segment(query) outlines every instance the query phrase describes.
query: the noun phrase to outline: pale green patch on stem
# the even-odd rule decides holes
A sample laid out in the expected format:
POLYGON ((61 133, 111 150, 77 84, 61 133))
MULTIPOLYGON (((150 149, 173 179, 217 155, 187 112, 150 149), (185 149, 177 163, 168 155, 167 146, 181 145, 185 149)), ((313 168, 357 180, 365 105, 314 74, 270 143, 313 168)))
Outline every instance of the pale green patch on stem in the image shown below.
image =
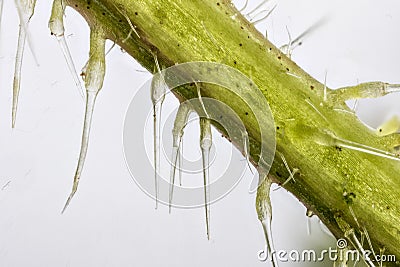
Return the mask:
POLYGON ((382 124, 377 128, 376 133, 379 136, 386 136, 390 134, 396 133, 400 128, 400 118, 396 115, 395 114, 392 118, 382 124))
POLYGON ((304 125, 297 125, 296 128, 301 135, 300 139, 307 139, 311 140, 316 143, 323 146, 338 147, 346 148, 352 150, 361 152, 380 157, 396 161, 400 161, 400 155, 384 150, 373 147, 342 138, 337 136, 332 132, 326 129, 317 129, 304 125))

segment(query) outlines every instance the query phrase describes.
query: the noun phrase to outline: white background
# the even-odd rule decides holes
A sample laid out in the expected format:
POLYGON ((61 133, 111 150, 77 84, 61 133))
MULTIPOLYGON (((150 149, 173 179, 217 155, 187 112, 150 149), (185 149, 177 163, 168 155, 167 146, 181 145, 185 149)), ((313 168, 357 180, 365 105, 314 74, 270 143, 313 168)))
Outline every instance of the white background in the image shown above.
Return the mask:
MULTIPOLYGON (((30 25, 32 42, 40 64, 36 66, 30 51, 26 48, 16 130, 11 130, 11 114, 12 82, 18 25, 17 14, 13 1, 5 1, 0 41, 0 188, 6 185, 0 192, 0 266, 243 266, 269 266, 257 260, 257 252, 265 246, 262 232, 254 207, 255 196, 247 194, 247 186, 251 176, 249 170, 237 188, 229 195, 211 207, 211 241, 206 240, 204 209, 174 209, 170 216, 166 206, 154 210, 154 200, 145 195, 133 181, 126 167, 122 147, 122 129, 125 112, 136 91, 150 76, 130 57, 116 48, 107 56, 107 76, 96 105, 89 150, 79 189, 68 210, 63 216, 60 212, 70 191, 79 151, 83 114, 83 103, 72 80, 56 41, 51 37, 47 26, 51 5, 48 1, 38 1, 35 15, 30 25)), ((327 85, 332 88, 375 80, 398 83, 400 55, 399 47, 400 4, 396 1, 323 1, 309 0, 293 1, 285 0, 280 2, 269 20, 258 25, 263 33, 267 27, 270 40, 278 46, 287 42, 286 25, 294 38, 321 17, 327 17, 327 22, 304 40, 303 45, 295 50, 292 59, 321 82, 327 70, 327 85)), ((272 193, 274 213, 273 229, 276 249, 314 249, 318 251, 335 245, 335 240, 321 230, 317 218, 311 218, 311 235, 307 235, 307 220, 304 207, 283 189, 272 193)), ((83 19, 69 8, 65 21, 69 44, 78 70, 85 63, 88 53, 88 29, 83 19)), ((363 120, 374 128, 395 113, 399 113, 398 96, 393 95, 380 99, 360 101, 358 111, 363 120)), ((194 126, 185 137, 193 142, 184 149, 197 151, 197 134, 194 126)), ((229 144, 216 133, 214 140, 218 156, 229 144)), ((328 263, 287 263, 280 266, 332 266, 328 263)), ((176 100, 170 99, 170 105, 177 105, 176 100)), ((240 8, 244 3, 237 1, 240 8)))

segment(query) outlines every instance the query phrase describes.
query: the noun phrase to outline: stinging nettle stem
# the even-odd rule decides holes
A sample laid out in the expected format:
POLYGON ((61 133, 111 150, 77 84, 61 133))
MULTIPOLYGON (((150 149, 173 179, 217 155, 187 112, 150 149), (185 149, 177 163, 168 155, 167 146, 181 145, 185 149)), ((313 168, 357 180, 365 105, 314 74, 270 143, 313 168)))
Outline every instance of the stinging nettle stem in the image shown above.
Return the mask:
MULTIPOLYGON (((287 183, 286 188, 317 215, 337 238, 343 237, 344 232, 337 225, 334 219, 334 214, 338 209, 342 210, 352 227, 356 227, 342 199, 343 184, 348 184, 348 189, 357 194, 357 205, 352 206, 359 220, 367 229, 375 249, 385 246, 388 253, 400 255, 398 231, 396 227, 400 218, 398 198, 399 179, 395 174, 399 172, 398 161, 380 157, 375 159, 366 153, 360 153, 350 149, 343 153, 338 148, 334 151, 331 146, 322 145, 318 147, 313 139, 300 138, 304 133, 294 126, 299 124, 320 129, 327 129, 343 139, 348 140, 384 151, 396 144, 399 138, 393 135, 382 138, 378 136, 364 125, 344 103, 345 98, 334 98, 331 89, 327 89, 327 102, 323 102, 324 86, 313 78, 287 57, 261 34, 253 26, 228 0, 217 1, 184 1, 177 4, 174 0, 156 1, 143 1, 113 0, 91 1, 89 10, 86 0, 68 0, 67 3, 85 17, 89 24, 100 23, 107 31, 107 37, 114 41, 151 72, 156 70, 152 51, 156 51, 161 64, 166 67, 195 60, 221 62, 236 68, 254 81, 260 89, 260 93, 268 100, 278 129, 279 136, 277 147, 291 164, 301 169, 296 183, 287 183), (127 39, 131 27, 115 6, 127 16, 140 34, 140 38, 133 34, 127 39), (304 99, 310 99, 329 123, 313 110, 304 99), (209 36, 217 37, 220 50, 216 48, 209 36), (201 26, 207 24, 207 31, 201 26)), ((241 118, 249 134, 250 148, 250 161, 259 162, 261 146, 258 124, 254 117, 245 115, 249 111, 240 98, 250 95, 246 87, 239 84, 238 97, 206 85, 202 86, 202 95, 228 104, 241 118)), ((278 175, 287 171, 278 158, 272 165, 270 174, 275 183, 283 183, 286 178, 278 175)), ((196 88, 185 86, 176 90, 176 94, 181 101, 196 97, 196 88)), ((258 112, 266 112, 259 106, 258 97, 248 103, 258 112)), ((216 128, 224 132, 219 125, 213 123, 216 128)), ((228 114, 222 113, 223 117, 229 120, 228 114)), ((396 266, 387 262, 387 266, 396 266)))

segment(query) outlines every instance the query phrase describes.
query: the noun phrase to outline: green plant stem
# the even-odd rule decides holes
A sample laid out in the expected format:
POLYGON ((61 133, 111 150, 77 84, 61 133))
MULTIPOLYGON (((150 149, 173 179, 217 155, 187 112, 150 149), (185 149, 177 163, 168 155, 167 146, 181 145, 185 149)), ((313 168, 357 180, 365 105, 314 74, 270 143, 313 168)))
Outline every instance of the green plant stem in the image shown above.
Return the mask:
MULTIPOLYGON (((382 138, 364 126, 343 102, 324 101, 324 86, 310 76, 282 53, 259 33, 227 0, 197 0, 189 1, 165 0, 161 1, 133 0, 67 0, 68 5, 77 10, 87 21, 89 25, 101 25, 109 39, 113 40, 152 73, 154 69, 153 53, 157 55, 161 65, 165 67, 178 63, 194 61, 210 61, 223 63, 236 68, 251 78, 260 89, 271 107, 277 128, 277 150, 283 154, 290 167, 299 169, 295 176, 295 182, 291 181, 284 186, 320 218, 337 238, 342 238, 344 234, 343 223, 337 224, 338 217, 357 232, 361 231, 350 211, 351 207, 359 223, 366 228, 376 251, 385 246, 387 254, 395 254, 400 260, 400 203, 398 199, 400 195, 400 165, 398 161, 340 147, 340 145, 325 145, 316 143, 311 133, 328 130, 340 138, 389 152, 399 141, 398 134, 382 138), (137 34, 133 33, 132 26, 137 34)), ((249 133, 250 141, 250 155, 253 163, 257 162, 260 148, 260 139, 257 123, 252 116, 247 116, 248 107, 242 103, 239 97, 217 87, 205 86, 202 90, 203 97, 210 97, 228 104, 241 118, 249 133)), ((282 183, 290 176, 280 157, 276 157, 270 173, 275 182, 282 183)), ((176 94, 181 100, 196 97, 196 88, 191 85, 177 89, 176 94)))

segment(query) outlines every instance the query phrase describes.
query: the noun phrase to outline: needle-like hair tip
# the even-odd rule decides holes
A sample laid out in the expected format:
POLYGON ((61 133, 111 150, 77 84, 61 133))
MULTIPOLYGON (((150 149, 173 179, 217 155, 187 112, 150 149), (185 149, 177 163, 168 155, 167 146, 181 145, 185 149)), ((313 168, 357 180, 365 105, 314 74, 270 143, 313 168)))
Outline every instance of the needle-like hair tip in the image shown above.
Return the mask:
POLYGON ((70 203, 76 192, 76 189, 72 191, 69 196, 61 212, 61 214, 65 214, 64 213, 68 207, 70 203))
POLYGON ((15 129, 16 117, 16 109, 13 108, 12 111, 12 129, 15 129))

